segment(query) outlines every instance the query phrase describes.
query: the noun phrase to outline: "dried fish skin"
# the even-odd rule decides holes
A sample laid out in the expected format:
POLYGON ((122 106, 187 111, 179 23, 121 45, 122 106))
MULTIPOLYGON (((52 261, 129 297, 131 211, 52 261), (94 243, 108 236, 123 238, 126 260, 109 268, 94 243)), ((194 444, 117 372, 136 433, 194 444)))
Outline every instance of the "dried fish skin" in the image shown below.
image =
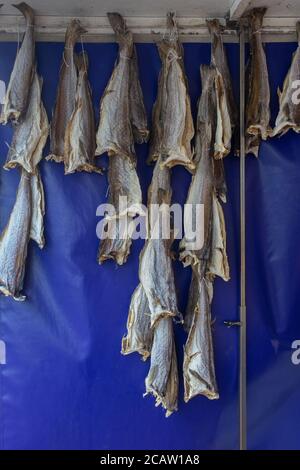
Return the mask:
POLYGON ((162 167, 171 168, 176 165, 182 165, 192 172, 196 168, 193 159, 193 151, 191 145, 191 141, 194 135, 194 129, 187 86, 187 79, 184 72, 183 55, 183 49, 178 39, 178 32, 174 16, 169 14, 167 20, 168 28, 163 40, 157 43, 158 50, 162 63, 162 67, 159 78, 157 99, 154 105, 153 112, 153 132, 148 162, 155 161, 160 157, 162 167))
POLYGON ((35 71, 30 92, 28 106, 26 112, 22 121, 15 129, 12 141, 4 168, 9 169, 19 166, 31 174, 35 172, 38 164, 42 157, 42 152, 47 140, 49 129, 49 125, 47 115, 41 99, 42 81, 35 71))
POLYGON ((293 82, 300 79, 300 22, 297 22, 296 27, 298 38, 298 47, 294 53, 291 65, 287 75, 284 81, 282 93, 278 87, 279 105, 280 109, 275 123, 275 127, 273 130, 273 136, 279 135, 283 135, 291 129, 298 133, 300 132, 300 104, 294 103, 292 97, 294 90, 292 86, 293 82))
POLYGON ((225 91, 227 104, 230 117, 230 122, 232 127, 235 127, 238 123, 238 111, 235 100, 233 90, 231 78, 228 63, 225 49, 223 44, 222 37, 223 28, 218 19, 211 20, 207 20, 206 22, 210 33, 212 38, 212 47, 211 62, 221 74, 224 84, 225 91))
POLYGON ((270 110, 269 106, 270 100, 270 92, 266 57, 262 42, 261 33, 263 18, 267 8, 253 8, 249 14, 249 21, 251 40, 250 38, 251 58, 250 73, 249 88, 249 92, 246 109, 246 133, 252 135, 257 135, 265 140, 270 136, 272 132, 269 125, 270 117, 270 110))
POLYGON ((16 58, 7 89, 2 110, 0 121, 2 124, 6 124, 10 120, 18 124, 20 119, 25 112, 27 107, 32 80, 34 71, 35 53, 34 28, 34 12, 32 8, 24 2, 13 6, 18 9, 22 13, 26 20, 26 29, 21 46, 17 54, 16 58))
POLYGON ((43 185, 40 173, 37 167, 35 174, 30 175, 31 192, 32 208, 31 221, 30 234, 30 238, 36 242, 41 250, 45 244, 44 229, 45 201, 43 185))
POLYGON ((96 140, 95 119, 90 86, 88 80, 87 72, 88 66, 88 57, 86 52, 79 54, 77 60, 78 72, 78 76, 75 105, 72 115, 66 129, 65 138, 64 156, 65 174, 70 174, 79 171, 96 172, 102 174, 103 170, 95 165, 95 160, 96 140))
POLYGON ((127 322, 127 335, 122 340, 122 354, 125 355, 135 352, 137 352, 141 355, 143 360, 145 360, 150 356, 151 352, 153 337, 153 331, 150 324, 150 315, 151 315, 147 298, 145 293, 141 284, 139 284, 132 295, 127 322))
POLYGON ((155 327, 150 359, 150 369, 145 381, 146 389, 145 395, 152 394, 156 400, 156 406, 162 405, 166 412, 166 417, 170 416, 172 413, 178 409, 178 375, 177 360, 174 336, 172 319, 168 318, 162 318, 155 327))
POLYGON ((137 214, 142 214, 141 208, 142 200, 142 193, 136 169, 129 159, 116 154, 109 159, 108 177, 109 189, 109 203, 114 206, 116 213, 115 220, 107 220, 106 230, 110 235, 106 238, 101 240, 98 253, 98 261, 100 265, 105 261, 111 259, 115 260, 120 266, 126 262, 129 255, 132 242, 131 235, 130 223, 137 214), (119 207, 119 197, 126 197, 127 203, 125 207, 119 207))
POLYGON ((101 99, 100 106, 100 120, 96 138, 97 144, 96 155, 100 155, 106 152, 111 156, 118 154, 129 159, 134 164, 136 164, 136 157, 135 153, 133 132, 131 122, 130 90, 131 68, 131 64, 133 53, 133 38, 131 32, 127 30, 125 23, 122 17, 116 13, 112 13, 107 15, 116 35, 117 40, 119 43, 119 52, 118 59, 108 84, 101 99))
MULTIPOLYGON (((203 395, 212 400, 219 398, 214 365, 214 355, 211 328, 210 294, 208 285, 210 281, 200 276, 197 276, 197 281, 190 285, 197 291, 192 294, 193 299, 197 300, 194 305, 192 319, 189 330, 188 338, 184 348, 184 362, 183 366, 184 376, 184 400, 187 402, 197 395, 203 395)), ((188 318, 191 319, 191 314, 188 318)))
POLYGON ((75 105, 77 82, 77 69, 75 61, 74 46, 80 36, 86 32, 77 19, 73 19, 70 23, 66 32, 64 52, 60 70, 58 88, 51 126, 50 143, 50 154, 47 158, 47 160, 53 160, 57 162, 62 162, 65 160, 64 151, 64 145, 66 128, 74 109, 75 105))
POLYGON ((214 185, 217 195, 222 202, 226 204, 227 198, 227 187, 225 173, 224 164, 222 159, 215 160, 214 158, 213 163, 214 185))
POLYGON ((27 248, 30 235, 32 211, 31 202, 31 180, 30 176, 26 171, 22 170, 15 203, 6 226, 3 231, 0 238, 0 291, 6 296, 11 296, 16 300, 22 301, 25 300, 25 296, 21 294, 25 271, 25 266, 27 255, 27 248))

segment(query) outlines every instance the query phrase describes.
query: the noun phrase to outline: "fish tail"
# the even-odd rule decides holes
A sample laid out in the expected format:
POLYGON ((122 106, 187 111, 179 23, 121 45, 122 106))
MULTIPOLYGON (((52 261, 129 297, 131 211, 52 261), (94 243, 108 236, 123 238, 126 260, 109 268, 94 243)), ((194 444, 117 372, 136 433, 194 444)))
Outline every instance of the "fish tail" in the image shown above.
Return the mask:
POLYGON ((122 16, 119 13, 115 12, 108 12, 107 15, 109 21, 111 26, 115 33, 119 35, 123 35, 127 33, 127 28, 126 23, 122 16))
POLYGON ((22 2, 18 4, 13 4, 13 6, 19 10, 22 13, 26 20, 28 24, 29 24, 33 25, 34 21, 34 11, 29 5, 24 2, 22 2))
POLYGON ((70 46, 70 44, 75 44, 79 37, 87 32, 87 30, 83 27, 78 19, 73 19, 70 23, 67 29, 66 36, 66 41, 65 41, 68 46, 70 46))
POLYGON ((211 35, 212 34, 217 34, 221 33, 222 29, 223 29, 218 19, 213 19, 211 20, 206 20, 206 22, 208 29, 211 35))

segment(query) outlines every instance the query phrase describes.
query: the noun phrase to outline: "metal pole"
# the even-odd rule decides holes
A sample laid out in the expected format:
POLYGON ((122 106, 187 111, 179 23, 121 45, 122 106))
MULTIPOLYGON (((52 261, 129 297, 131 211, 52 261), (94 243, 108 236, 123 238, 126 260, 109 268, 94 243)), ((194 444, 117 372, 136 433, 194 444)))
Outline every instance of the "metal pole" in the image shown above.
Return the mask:
POLYGON ((246 352, 246 283, 245 260, 245 32, 244 25, 241 23, 240 36, 240 339, 239 343, 240 349, 239 356, 239 422, 240 450, 247 450, 247 401, 246 352))

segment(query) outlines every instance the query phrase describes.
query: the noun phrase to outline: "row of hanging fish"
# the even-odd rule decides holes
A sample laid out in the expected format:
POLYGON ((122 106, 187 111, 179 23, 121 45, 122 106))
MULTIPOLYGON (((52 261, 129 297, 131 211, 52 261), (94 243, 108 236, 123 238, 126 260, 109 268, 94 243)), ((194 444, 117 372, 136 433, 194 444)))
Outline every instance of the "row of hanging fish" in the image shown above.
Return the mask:
POLYGON ((43 220, 45 208, 43 185, 38 167, 48 135, 49 127, 47 115, 41 99, 42 79, 37 75, 35 60, 34 27, 34 14, 32 9, 24 3, 15 6, 23 13, 26 20, 26 31, 14 64, 6 94, 1 116, 1 122, 5 124, 10 120, 14 123, 14 132, 4 168, 8 170, 18 168, 20 172, 20 179, 15 202, 8 221, 0 237, 0 291, 7 296, 11 296, 16 300, 24 300, 25 296, 22 293, 29 239, 34 240, 41 249, 45 245, 43 220))

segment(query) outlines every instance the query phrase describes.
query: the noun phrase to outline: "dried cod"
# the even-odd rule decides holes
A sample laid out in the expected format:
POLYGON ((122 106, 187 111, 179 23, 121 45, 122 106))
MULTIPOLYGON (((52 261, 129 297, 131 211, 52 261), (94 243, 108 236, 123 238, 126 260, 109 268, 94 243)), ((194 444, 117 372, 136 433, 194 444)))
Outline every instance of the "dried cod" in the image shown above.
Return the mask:
POLYGON ((47 160, 53 160, 57 162, 64 162, 65 160, 64 148, 65 142, 65 137, 67 125, 70 120, 75 107, 77 83, 77 74, 76 57, 74 53, 74 46, 80 36, 86 32, 82 27, 79 20, 75 19, 70 22, 66 32, 65 43, 59 78, 55 107, 51 124, 50 145, 50 154, 47 158, 47 160))
POLYGON ((260 139, 266 140, 271 135, 272 131, 269 125, 270 117, 270 110, 269 106, 270 100, 270 93, 268 73, 266 58, 261 36, 262 23, 266 8, 254 8, 248 13, 250 32, 250 43, 251 55, 248 98, 246 109, 246 147, 247 151, 253 153, 257 158, 260 141, 260 139))
POLYGON ((109 187, 109 203, 115 207, 116 213, 113 218, 106 217, 105 224, 106 237, 100 241, 98 256, 99 263, 111 258, 121 265, 125 263, 129 254, 132 241, 132 220, 136 215, 141 213, 142 194, 136 168, 136 157, 134 143, 142 143, 148 140, 147 120, 138 73, 137 57, 132 34, 127 28, 123 19, 118 13, 109 13, 108 18, 115 32, 119 47, 119 57, 101 101, 100 108, 100 121, 97 133, 97 156, 108 151, 109 159, 108 179, 109 187), (125 207, 119 208, 119 197, 126 199, 125 207))
POLYGON ((73 173, 76 171, 82 171, 102 173, 102 169, 96 166, 95 161, 96 140, 95 121, 91 92, 87 74, 88 64, 88 55, 84 52, 77 57, 78 76, 75 105, 74 110, 67 125, 65 136, 64 151, 65 174, 73 173))
POLYGON ((49 125, 47 115, 41 99, 42 81, 35 71, 30 90, 28 106, 26 112, 22 121, 15 129, 11 145, 9 146, 9 150, 4 168, 9 169, 19 166, 23 167, 28 173, 34 173, 38 164, 42 157, 42 151, 45 145, 49 131, 49 125))
POLYGON ((215 177, 214 159, 211 157, 214 155, 215 131, 218 119, 218 103, 215 86, 216 71, 215 66, 200 66, 202 86, 202 92, 199 102, 197 121, 196 146, 196 155, 197 167, 190 186, 187 202, 194 207, 198 204, 204 204, 204 214, 203 243, 201 247, 191 245, 191 241, 184 237, 180 244, 180 258, 185 266, 192 265, 192 277, 189 294, 189 299, 185 319, 185 325, 188 335, 184 350, 184 360, 183 371, 184 377, 185 401, 189 401, 193 397, 197 395, 203 395, 210 399, 215 399, 219 398, 215 373, 213 346, 211 328, 211 303, 213 292, 213 278, 217 275, 228 281, 229 276, 229 269, 226 252, 226 235, 224 218, 222 208, 218 200, 218 181, 215 177))
POLYGON ((157 98, 153 110, 153 131, 149 156, 149 162, 156 161, 160 156, 161 160, 161 165, 170 168, 176 165, 184 165, 188 170, 193 171, 195 167, 193 160, 193 151, 191 147, 191 141, 194 135, 194 129, 188 92, 183 60, 183 49, 178 39, 178 33, 174 13, 169 13, 167 17, 167 32, 162 40, 157 43, 158 50, 161 58, 162 66, 160 73, 157 98))
POLYGON ((25 112, 27 107, 32 80, 34 72, 35 56, 34 27, 34 11, 30 6, 23 2, 17 5, 14 5, 24 16, 26 20, 26 29, 20 49, 18 51, 7 89, 1 115, 1 123, 6 124, 10 119, 17 124, 25 112))
POLYGON ((38 170, 34 174, 30 174, 21 168, 21 176, 15 203, 7 224, 2 233, 0 239, 0 291, 7 296, 11 296, 16 300, 22 301, 25 300, 25 296, 21 294, 23 287, 27 254, 27 249, 30 238, 36 241, 41 249, 44 245, 43 225, 44 207, 44 196, 42 184, 38 170))
POLYGON ((283 135, 291 129, 298 133, 300 132, 300 107, 297 88, 299 87, 300 73, 300 22, 297 22, 296 27, 298 39, 298 46, 293 55, 292 63, 284 82, 282 93, 278 87, 279 103, 280 107, 273 131, 273 136, 278 135, 283 135))

